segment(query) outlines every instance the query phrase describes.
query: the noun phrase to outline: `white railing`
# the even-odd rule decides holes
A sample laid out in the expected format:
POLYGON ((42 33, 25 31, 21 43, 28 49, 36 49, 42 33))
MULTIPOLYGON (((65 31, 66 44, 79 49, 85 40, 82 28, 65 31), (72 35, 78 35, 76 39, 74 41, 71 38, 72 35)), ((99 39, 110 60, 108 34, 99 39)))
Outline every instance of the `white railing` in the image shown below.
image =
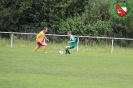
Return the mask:
MULTIPOLYGON (((107 39, 111 40, 111 55, 113 52, 114 44, 114 40, 128 40, 133 41, 133 39, 131 38, 122 38, 108 37, 103 37, 89 36, 74 36, 77 37, 77 45, 76 49, 78 52, 79 48, 79 44, 80 38, 89 38, 102 39, 107 39)), ((11 44, 10 44, 12 49, 13 45, 14 34, 28 35, 37 35, 37 33, 27 33, 13 32, 0 32, 1 33, 7 34, 11 34, 11 44)), ((45 35, 54 36, 63 36, 61 37, 66 36, 68 35, 61 35, 51 34, 47 34, 45 35)))

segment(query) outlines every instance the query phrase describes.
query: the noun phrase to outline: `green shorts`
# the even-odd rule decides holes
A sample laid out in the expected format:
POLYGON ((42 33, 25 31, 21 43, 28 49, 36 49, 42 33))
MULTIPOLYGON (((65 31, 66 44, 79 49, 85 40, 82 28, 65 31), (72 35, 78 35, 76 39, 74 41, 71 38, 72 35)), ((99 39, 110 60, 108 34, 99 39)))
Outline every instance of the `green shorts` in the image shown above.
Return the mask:
POLYGON ((69 45, 71 50, 73 48, 77 45, 75 43, 70 43, 69 45))

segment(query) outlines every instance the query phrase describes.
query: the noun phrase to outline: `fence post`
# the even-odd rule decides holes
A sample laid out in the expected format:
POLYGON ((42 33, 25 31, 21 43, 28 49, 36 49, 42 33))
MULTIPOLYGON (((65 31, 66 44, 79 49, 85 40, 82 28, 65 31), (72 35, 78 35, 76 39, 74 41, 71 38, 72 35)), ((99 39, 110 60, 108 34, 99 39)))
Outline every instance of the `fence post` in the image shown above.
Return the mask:
POLYGON ((15 34, 11 33, 11 49, 13 46, 13 41, 14 35, 15 34))
POLYGON ((77 51, 78 53, 79 45, 79 36, 77 36, 77 51))
POLYGON ((113 50, 114 40, 112 37, 112 41, 111 50, 111 54, 113 54, 113 50))

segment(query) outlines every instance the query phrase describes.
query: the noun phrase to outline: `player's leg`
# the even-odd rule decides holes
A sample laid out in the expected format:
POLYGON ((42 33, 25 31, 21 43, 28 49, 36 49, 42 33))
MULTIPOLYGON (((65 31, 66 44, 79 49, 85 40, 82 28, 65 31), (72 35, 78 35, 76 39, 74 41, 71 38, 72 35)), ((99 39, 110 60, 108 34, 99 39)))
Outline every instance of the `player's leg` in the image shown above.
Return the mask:
POLYGON ((34 48, 33 52, 34 52, 42 46, 38 45, 34 48))
POLYGON ((69 52, 70 46, 65 46, 65 48, 66 54, 70 54, 70 50, 69 52))
POLYGON ((44 47, 44 51, 46 54, 46 49, 48 45, 49 44, 44 43, 42 44, 44 47))
POLYGON ((34 48, 33 52, 34 52, 42 46, 42 43, 41 42, 37 42, 37 46, 34 48))
POLYGON ((69 45, 65 47, 66 53, 66 54, 70 54, 69 48, 70 49, 72 49, 76 46, 74 45, 76 44, 73 43, 69 44, 69 45))

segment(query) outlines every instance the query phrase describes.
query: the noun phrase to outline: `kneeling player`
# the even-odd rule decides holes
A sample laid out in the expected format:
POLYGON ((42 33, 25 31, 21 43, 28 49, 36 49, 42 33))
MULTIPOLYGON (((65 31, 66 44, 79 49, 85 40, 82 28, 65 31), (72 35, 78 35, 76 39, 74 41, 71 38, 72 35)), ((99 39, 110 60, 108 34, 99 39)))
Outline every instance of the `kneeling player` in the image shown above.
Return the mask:
POLYGON ((70 41, 68 41, 68 43, 69 45, 65 47, 66 54, 70 54, 69 48, 70 49, 71 49, 75 47, 76 45, 76 39, 74 35, 72 35, 72 33, 70 31, 66 34, 70 37, 70 41))

